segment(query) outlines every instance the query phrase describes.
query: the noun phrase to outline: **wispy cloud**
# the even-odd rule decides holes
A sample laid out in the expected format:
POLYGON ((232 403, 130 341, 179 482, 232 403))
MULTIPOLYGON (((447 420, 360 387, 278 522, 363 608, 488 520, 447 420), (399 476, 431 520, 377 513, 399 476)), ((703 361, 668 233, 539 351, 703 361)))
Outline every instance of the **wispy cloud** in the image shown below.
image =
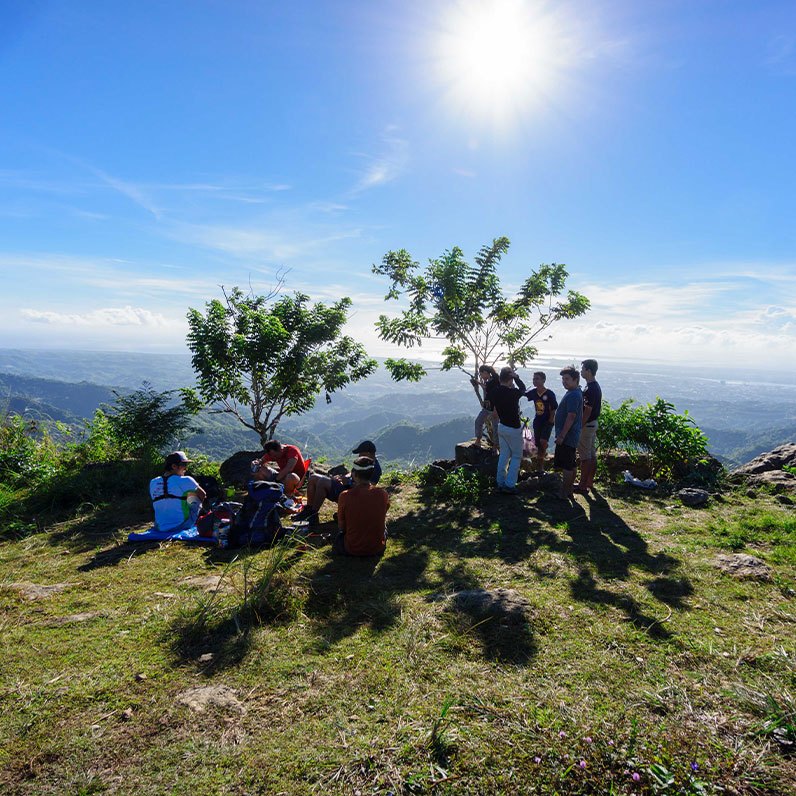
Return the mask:
MULTIPOLYGON (((265 223, 260 226, 252 224, 244 226, 187 224, 175 224, 167 235, 181 242, 200 246, 244 258, 258 257, 271 262, 288 262, 318 251, 336 241, 361 237, 362 230, 358 228, 327 230, 312 229, 309 235, 298 228, 293 232, 283 229, 267 229, 265 223)), ((268 226, 278 226, 272 222, 268 226)))
POLYGON ((765 64, 773 71, 778 74, 789 75, 796 75, 796 38, 792 35, 778 34, 771 39, 768 43, 767 51, 765 59, 765 64))
POLYGON ((388 127, 382 137, 381 152, 376 156, 365 154, 359 155, 367 164, 351 194, 354 195, 390 182, 398 178, 405 170, 409 161, 409 148, 408 141, 398 136, 395 127, 388 127))

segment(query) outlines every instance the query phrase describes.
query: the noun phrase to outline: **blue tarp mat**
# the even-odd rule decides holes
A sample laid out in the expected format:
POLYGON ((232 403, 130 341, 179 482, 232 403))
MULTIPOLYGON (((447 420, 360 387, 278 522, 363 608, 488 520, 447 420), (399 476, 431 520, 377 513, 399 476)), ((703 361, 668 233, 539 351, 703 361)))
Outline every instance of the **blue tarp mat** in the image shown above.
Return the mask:
POLYGON ((202 537, 195 526, 188 529, 177 531, 161 531, 153 527, 141 533, 129 533, 127 542, 146 542, 155 541, 174 540, 194 543, 216 545, 218 541, 212 537, 202 537))

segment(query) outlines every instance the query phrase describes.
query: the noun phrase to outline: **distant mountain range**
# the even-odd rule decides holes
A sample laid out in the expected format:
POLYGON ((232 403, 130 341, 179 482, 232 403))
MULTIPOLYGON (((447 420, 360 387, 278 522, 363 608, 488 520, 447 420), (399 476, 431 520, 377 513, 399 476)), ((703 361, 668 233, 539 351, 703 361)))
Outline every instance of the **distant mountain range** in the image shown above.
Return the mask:
MULTIPOLYGON (((299 445, 315 460, 350 461, 352 447, 363 438, 373 439, 385 464, 404 465, 451 457, 456 443, 470 438, 477 406, 472 389, 461 372, 433 372, 419 384, 393 383, 383 369, 366 380, 332 396, 332 404, 321 401, 307 414, 282 420, 278 436, 299 445)), ((607 399, 615 406, 629 396, 644 404, 659 395, 674 403, 679 411, 687 409, 710 439, 711 451, 729 465, 739 464, 776 445, 796 439, 796 384, 769 384, 745 370, 743 380, 734 380, 726 373, 705 374, 705 370, 640 363, 603 362, 598 376, 607 399)), ((114 390, 123 393, 139 387, 146 378, 158 391, 191 385, 194 380, 188 355, 162 355, 103 352, 69 352, 0 350, 0 409, 33 417, 57 420, 79 427, 100 405, 114 402, 114 390)), ((204 412, 199 421, 201 432, 184 440, 182 445, 223 460, 234 451, 259 447, 259 438, 229 415, 204 412)), ((548 371, 548 386, 559 394, 558 365, 541 361, 534 366, 548 371)), ((530 384, 531 368, 521 373, 530 384)))

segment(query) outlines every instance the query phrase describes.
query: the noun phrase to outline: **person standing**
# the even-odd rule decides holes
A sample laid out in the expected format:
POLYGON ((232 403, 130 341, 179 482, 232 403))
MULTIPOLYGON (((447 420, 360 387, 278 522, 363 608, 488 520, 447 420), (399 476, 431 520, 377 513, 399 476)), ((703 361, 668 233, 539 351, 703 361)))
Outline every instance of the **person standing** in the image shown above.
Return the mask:
POLYGON ((190 461, 183 451, 176 451, 166 456, 163 474, 150 481, 149 490, 155 516, 155 529, 165 532, 189 529, 195 525, 202 503, 206 497, 206 491, 191 477, 185 474, 190 461))
POLYGON ((556 446, 554 460, 555 467, 562 470, 562 482, 559 497, 570 500, 574 499, 573 488, 576 472, 576 451, 581 432, 583 411, 583 395, 579 387, 579 373, 573 365, 560 371, 563 386, 566 392, 558 406, 555 417, 555 442, 556 446))
POLYGON ((500 383, 491 393, 493 405, 499 417, 498 434, 500 451, 496 477, 498 491, 510 494, 516 493, 516 484, 523 453, 522 427, 519 408, 519 401, 525 395, 526 387, 512 367, 505 367, 501 369, 499 377, 500 383))
POLYGON ((495 420, 495 413, 491 399, 491 393, 499 384, 499 378, 495 368, 489 365, 483 364, 478 369, 478 379, 470 378, 474 387, 482 386, 484 394, 483 406, 475 420, 475 442, 480 447, 485 421, 488 425, 488 438, 492 445, 496 447, 498 441, 495 420))
POLYGON ((597 467, 596 436, 598 427, 598 419, 601 413, 602 391, 596 379, 598 364, 595 359, 586 359, 581 364, 581 375, 586 382, 586 387, 583 393, 583 426, 578 445, 578 456, 580 463, 580 479, 578 485, 574 487, 574 491, 580 494, 587 494, 592 487, 597 467))
POLYGON ((537 470, 540 474, 544 472, 544 464, 558 404, 555 394, 545 386, 546 376, 544 372, 538 371, 533 374, 532 380, 534 387, 526 394, 529 401, 534 404, 535 413, 532 426, 537 453, 536 459, 537 470))

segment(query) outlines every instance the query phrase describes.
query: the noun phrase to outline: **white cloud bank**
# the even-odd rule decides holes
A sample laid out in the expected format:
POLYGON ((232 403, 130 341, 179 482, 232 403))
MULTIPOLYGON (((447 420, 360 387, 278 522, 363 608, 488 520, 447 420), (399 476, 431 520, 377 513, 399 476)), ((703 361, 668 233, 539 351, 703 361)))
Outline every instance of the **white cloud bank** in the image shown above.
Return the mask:
POLYGON ((109 327, 124 326, 165 328, 174 327, 175 323, 162 314, 138 307, 129 306, 101 308, 84 313, 65 313, 27 308, 20 309, 21 316, 29 321, 57 326, 100 327, 109 327))

